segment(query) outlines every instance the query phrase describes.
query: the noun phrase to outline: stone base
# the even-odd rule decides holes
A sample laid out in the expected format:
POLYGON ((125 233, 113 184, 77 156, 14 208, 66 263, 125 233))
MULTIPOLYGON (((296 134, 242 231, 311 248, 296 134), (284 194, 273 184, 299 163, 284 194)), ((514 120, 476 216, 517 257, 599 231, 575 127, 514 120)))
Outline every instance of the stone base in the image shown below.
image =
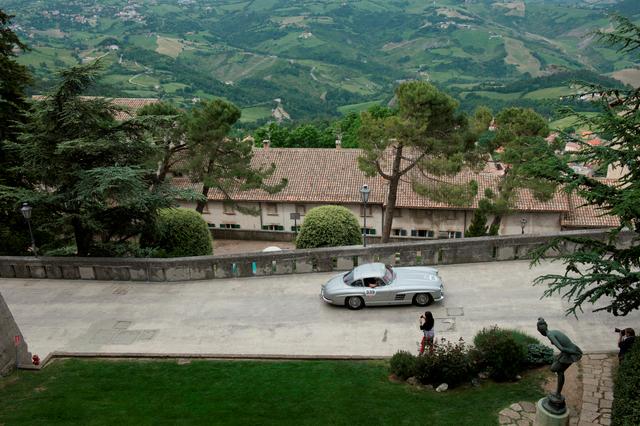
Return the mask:
POLYGON ((543 406, 543 402, 547 398, 543 398, 537 401, 536 408, 536 416, 534 426, 568 426, 570 414, 568 410, 561 414, 554 414, 550 412, 543 406))

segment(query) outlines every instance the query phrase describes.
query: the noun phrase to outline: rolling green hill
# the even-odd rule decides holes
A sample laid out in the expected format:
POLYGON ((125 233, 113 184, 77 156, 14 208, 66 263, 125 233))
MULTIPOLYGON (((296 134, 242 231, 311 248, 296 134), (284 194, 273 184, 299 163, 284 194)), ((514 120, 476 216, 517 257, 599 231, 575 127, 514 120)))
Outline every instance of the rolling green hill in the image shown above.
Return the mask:
POLYGON ((587 70, 596 76, 607 74, 630 82, 638 79, 633 59, 597 44, 591 32, 610 25, 607 13, 616 12, 640 21, 640 4, 635 0, 513 0, 336 0, 219 0, 215 2, 200 0, 107 0, 99 2, 72 0, 0 0, 0 8, 14 15, 15 30, 32 48, 19 59, 30 67, 40 82, 33 92, 44 92, 59 68, 101 57, 106 72, 94 94, 134 97, 163 97, 187 105, 197 98, 225 97, 245 109, 244 123, 268 120, 277 98, 294 120, 332 116, 389 100, 395 85, 405 79, 429 79, 464 100, 468 108, 484 102, 496 106, 516 99, 524 105, 547 105, 549 101, 572 92, 562 80, 547 86, 504 91, 509 84, 565 73, 569 70, 587 70))

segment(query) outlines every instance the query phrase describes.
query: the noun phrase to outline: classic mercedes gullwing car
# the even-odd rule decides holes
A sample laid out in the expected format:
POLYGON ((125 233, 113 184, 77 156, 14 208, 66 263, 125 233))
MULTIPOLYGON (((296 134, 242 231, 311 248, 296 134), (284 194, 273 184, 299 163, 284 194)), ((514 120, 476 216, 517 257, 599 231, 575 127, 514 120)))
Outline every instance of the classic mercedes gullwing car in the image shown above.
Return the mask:
POLYGON ((322 285, 320 296, 325 302, 336 305, 344 305, 353 310, 361 309, 365 306, 407 304, 414 304, 420 306, 427 306, 436 301, 440 301, 444 299, 443 283, 437 269, 428 267, 393 267, 379 263, 372 263, 359 266, 348 272, 332 277, 329 281, 322 285))

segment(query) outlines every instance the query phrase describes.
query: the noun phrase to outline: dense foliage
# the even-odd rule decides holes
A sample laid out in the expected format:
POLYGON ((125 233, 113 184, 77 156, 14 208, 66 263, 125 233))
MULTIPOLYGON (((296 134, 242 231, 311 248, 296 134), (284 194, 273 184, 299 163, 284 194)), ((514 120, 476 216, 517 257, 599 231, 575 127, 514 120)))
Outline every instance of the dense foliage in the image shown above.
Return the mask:
POLYGON ((486 369, 489 373, 490 377, 496 380, 513 380, 524 368, 526 364, 527 350, 527 346, 517 341, 509 330, 504 330, 494 326, 490 328, 483 328, 474 338, 474 343, 479 359, 478 363, 481 368, 486 369))
POLYGON ((16 155, 14 169, 22 184, 21 188, 0 187, 0 200, 29 201, 33 207, 36 217, 46 217, 46 221, 34 221, 40 231, 55 234, 59 246, 67 246, 72 235, 79 256, 91 255, 95 244, 120 244, 138 235, 145 225, 152 222, 157 209, 173 205, 178 192, 165 185, 152 186, 154 172, 146 164, 148 158, 152 157, 156 148, 145 136, 144 127, 131 120, 118 121, 114 118, 119 109, 105 99, 88 99, 80 97, 98 76, 99 64, 94 63, 64 70, 55 89, 48 97, 35 103, 25 115, 25 122, 18 127, 17 141, 7 145, 16 155))
POLYGON ((362 244, 362 236, 359 223, 354 214, 346 208, 341 206, 328 205, 313 208, 307 212, 299 234, 296 240, 296 248, 300 249, 307 248, 342 246, 355 245, 362 244))
POLYGON ((141 246, 158 250, 163 255, 167 257, 180 257, 213 255, 212 237, 207 224, 200 214, 193 210, 181 208, 159 209, 156 221, 149 232, 142 237, 141 246))
POLYGON ((612 424, 616 426, 630 426, 640 424, 640 344, 635 343, 630 350, 625 355, 624 360, 620 365, 616 372, 614 380, 614 398, 612 410, 612 424))
MULTIPOLYGON (((574 191, 601 214, 610 214, 620 218, 620 225, 609 233, 605 241, 582 237, 559 238, 540 248, 535 254, 534 263, 543 259, 549 250, 560 249, 567 243, 576 244, 578 249, 557 259, 566 265, 566 273, 544 275, 536 279, 536 283, 549 285, 544 294, 550 296, 558 293, 571 302, 567 313, 577 314, 585 304, 603 301, 595 310, 605 310, 615 315, 625 315, 640 308, 640 225, 640 164, 637 160, 640 156, 640 88, 627 90, 592 87, 593 92, 602 111, 594 117, 580 116, 580 123, 587 125, 599 134, 605 135, 612 142, 593 147, 578 140, 583 149, 573 158, 558 157, 550 146, 543 145, 531 146, 526 155, 529 160, 521 170, 530 176, 563 186, 568 191, 574 191), (603 169, 611 168, 621 170, 622 177, 614 183, 578 174, 570 166, 572 161, 589 164, 598 164, 603 169), (631 230, 631 244, 619 245, 619 232, 625 229, 631 230)), ((615 31, 600 34, 604 41, 620 47, 621 52, 637 53, 640 48, 640 28, 624 17, 617 17, 615 31)))
POLYGON ((417 357, 415 365, 415 376, 421 383, 437 386, 443 383, 447 383, 451 387, 455 387, 461 384, 468 382, 472 379, 476 372, 470 353, 469 349, 462 340, 454 343, 441 339, 434 346, 433 351, 429 351, 423 355, 417 357))
POLYGON ((405 380, 415 375, 416 367, 416 363, 417 357, 406 351, 398 351, 390 358, 389 363, 390 371, 397 376, 400 380, 405 380))

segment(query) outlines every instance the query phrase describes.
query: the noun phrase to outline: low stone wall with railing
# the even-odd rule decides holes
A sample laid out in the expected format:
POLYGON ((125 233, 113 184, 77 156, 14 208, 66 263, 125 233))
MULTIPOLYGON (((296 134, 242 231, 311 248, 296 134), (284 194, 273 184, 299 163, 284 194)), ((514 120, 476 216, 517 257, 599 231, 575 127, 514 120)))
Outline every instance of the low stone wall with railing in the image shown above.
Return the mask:
MULTIPOLYGON (((606 230, 564 232, 556 234, 503 236, 424 241, 403 243, 376 244, 365 247, 353 246, 298 250, 287 250, 276 252, 178 258, 83 258, 61 257, 0 257, 0 278, 17 278, 155 282, 201 280, 206 279, 276 275, 317 272, 343 271, 364 263, 376 261, 398 266, 433 265, 511 260, 528 258, 530 251, 554 238, 564 236, 585 236, 604 239, 608 236, 606 230)), ((618 245, 630 245, 635 233, 624 232, 619 235, 618 245)), ((571 245, 564 243, 563 250, 572 250, 571 245)))

